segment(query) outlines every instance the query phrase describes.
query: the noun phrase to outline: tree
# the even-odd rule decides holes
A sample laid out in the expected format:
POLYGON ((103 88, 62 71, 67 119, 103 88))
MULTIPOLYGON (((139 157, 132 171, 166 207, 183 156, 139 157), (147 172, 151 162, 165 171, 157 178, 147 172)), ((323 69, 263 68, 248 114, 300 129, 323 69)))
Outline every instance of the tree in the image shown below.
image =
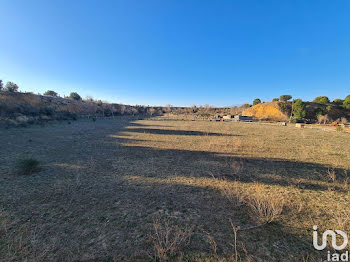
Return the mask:
POLYGON ((318 103, 323 104, 330 103, 330 101, 328 97, 324 96, 320 96, 316 97, 313 101, 314 103, 318 103))
POLYGON ((243 104, 241 107, 244 109, 251 107, 251 105, 247 103, 243 104))
POLYGON ((69 98, 76 100, 81 100, 81 98, 79 94, 75 92, 71 92, 69 98))
POLYGON ((18 86, 18 85, 12 82, 7 82, 6 86, 5 87, 6 90, 10 92, 17 92, 19 87, 18 86))
POLYGON ((294 99, 293 110, 293 120, 300 120, 304 118, 305 118, 306 114, 306 110, 305 103, 300 99, 296 99, 295 101, 294 99))
POLYGON ((4 86, 3 87, 3 82, 4 81, 0 80, 0 92, 2 90, 4 86))
POLYGON ((337 105, 342 105, 344 101, 345 100, 339 99, 335 99, 334 98, 333 103, 337 105))
POLYGON ((259 98, 255 98, 257 99, 254 99, 253 104, 253 106, 261 103, 261 100, 259 98))
POLYGON ((51 90, 47 90, 44 94, 46 96, 52 96, 57 97, 58 95, 55 91, 51 90))
POLYGON ((346 109, 350 109, 350 95, 348 95, 344 100, 343 105, 346 109))
POLYGON ((292 97, 291 95, 290 95, 281 95, 279 100, 285 102, 293 98, 292 97))
POLYGON ((273 98, 272 101, 274 102, 278 102, 279 100, 279 98, 273 98))

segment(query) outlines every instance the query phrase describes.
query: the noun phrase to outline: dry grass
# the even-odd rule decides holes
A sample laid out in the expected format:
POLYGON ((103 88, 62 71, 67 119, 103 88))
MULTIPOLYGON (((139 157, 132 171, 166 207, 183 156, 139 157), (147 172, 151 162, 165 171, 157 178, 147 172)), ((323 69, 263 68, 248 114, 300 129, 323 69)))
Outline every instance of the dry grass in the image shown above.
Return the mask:
POLYGON ((277 199, 274 197, 266 197, 262 198, 247 198, 247 204, 250 208, 250 212, 251 218, 257 222, 259 224, 264 224, 273 222, 279 219, 280 218, 282 213, 285 206, 284 201, 283 199, 277 199))
POLYGON ((153 223, 153 229, 149 235, 149 239, 154 249, 154 258, 158 261, 167 261, 171 257, 179 254, 184 246, 188 245, 191 238, 192 232, 192 228, 188 226, 186 227, 181 227, 177 225, 172 221, 168 218, 164 219, 160 218, 156 218, 153 223))
POLYGON ((77 121, 69 125, 57 124, 44 127, 34 126, 23 129, 0 130, 7 139, 0 140, 0 209, 4 215, 1 219, 3 233, 0 238, 0 261, 98 261, 109 260, 144 261, 151 260, 148 254, 154 251, 154 245, 149 245, 149 229, 166 232, 153 240, 159 247, 158 259, 166 257, 171 260, 200 261, 229 261, 235 253, 233 233, 229 221, 240 229, 237 233, 237 258, 244 261, 247 257, 241 243, 252 261, 302 261, 301 253, 305 257, 324 258, 324 254, 314 253, 310 231, 313 225, 318 225, 319 230, 330 229, 350 230, 347 209, 350 198, 347 172, 350 168, 349 134, 252 123, 222 123, 201 121, 101 120, 94 122, 77 121), (16 159, 23 154, 36 156, 44 168, 36 176, 13 176, 16 166, 16 159), (169 230, 165 230, 163 220, 155 229, 153 217, 159 213, 176 222, 169 230), (181 240, 185 236, 181 232, 186 232, 186 224, 194 229, 190 242, 181 240), (168 248, 169 244, 177 247, 175 252, 168 248), (276 200, 284 199, 283 205, 276 200), (168 241, 162 241, 168 235, 168 241))

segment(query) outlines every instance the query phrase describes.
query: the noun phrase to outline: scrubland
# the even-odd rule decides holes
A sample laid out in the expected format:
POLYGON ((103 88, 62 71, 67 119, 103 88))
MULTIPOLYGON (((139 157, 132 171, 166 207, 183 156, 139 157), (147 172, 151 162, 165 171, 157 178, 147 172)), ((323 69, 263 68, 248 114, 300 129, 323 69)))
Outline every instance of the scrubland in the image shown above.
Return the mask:
POLYGON ((254 123, 235 123, 231 122, 135 120, 124 118, 115 120, 79 121, 21 128, 0 129, 0 260, 7 261, 249 261, 318 261, 325 256, 325 252, 316 252, 312 245, 312 226, 317 225, 320 230, 337 229, 350 233, 349 187, 350 151, 349 134, 254 123), (24 159, 36 160, 39 164, 30 173, 20 172, 18 164, 24 159))

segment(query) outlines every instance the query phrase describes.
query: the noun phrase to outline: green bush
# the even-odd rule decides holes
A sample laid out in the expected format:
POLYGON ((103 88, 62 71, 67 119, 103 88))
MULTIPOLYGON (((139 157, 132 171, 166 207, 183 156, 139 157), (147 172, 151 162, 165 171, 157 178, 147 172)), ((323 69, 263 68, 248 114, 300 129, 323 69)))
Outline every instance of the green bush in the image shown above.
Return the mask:
POLYGON ((81 96, 77 93, 75 92, 71 92, 69 98, 76 100, 81 100, 81 96))
POLYGON ((342 126, 336 126, 336 131, 340 132, 344 130, 343 129, 342 126))
POLYGON ((5 87, 7 91, 12 92, 17 92, 19 88, 18 85, 12 82, 7 82, 6 86, 5 87))
POLYGON ((274 98, 273 97, 272 102, 278 102, 279 100, 279 98, 274 98))
POLYGON ((280 101, 284 101, 285 102, 293 98, 292 97, 291 95, 281 95, 280 97, 280 101))
POLYGON ((344 101, 345 100, 339 99, 335 99, 334 98, 333 103, 337 105, 342 105, 344 101))
POLYGON ((261 100, 258 98, 256 98, 253 102, 253 106, 261 103, 261 100))
POLYGON ((344 100, 343 105, 346 109, 350 109, 350 95, 348 95, 344 100))
POLYGON ((305 118, 306 114, 306 109, 305 104, 301 99, 297 99, 294 101, 293 108, 293 119, 296 121, 305 118))
POLYGON ((324 96, 320 96, 316 97, 313 101, 315 103, 325 104, 330 103, 330 101, 328 97, 324 96))
POLYGON ((34 173, 39 171, 40 169, 39 164, 40 166, 39 161, 33 158, 26 158, 18 161, 16 167, 19 174, 24 175, 30 175, 34 173))
POLYGON ((55 92, 56 91, 51 90, 47 90, 44 94, 46 96, 54 96, 55 97, 59 95, 55 92))

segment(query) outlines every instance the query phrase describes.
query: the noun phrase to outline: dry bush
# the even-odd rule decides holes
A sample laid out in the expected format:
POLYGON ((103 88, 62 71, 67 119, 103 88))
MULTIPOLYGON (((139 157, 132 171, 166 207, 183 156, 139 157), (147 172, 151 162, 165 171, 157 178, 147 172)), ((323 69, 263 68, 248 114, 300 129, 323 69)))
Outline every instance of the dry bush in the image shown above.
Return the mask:
POLYGON ((206 241, 210 246, 211 249, 214 254, 214 256, 217 256, 217 244, 213 236, 208 232, 204 230, 202 231, 205 233, 206 237, 206 241))
POLYGON ((318 115, 317 118, 319 124, 325 124, 329 122, 330 120, 329 116, 327 115, 318 115))
POLYGON ((173 223, 168 219, 164 219, 158 218, 153 221, 153 230, 149 235, 150 241, 154 248, 154 256, 156 260, 161 261, 167 261, 169 257, 174 255, 181 250, 184 246, 189 244, 192 233, 192 228, 188 226, 181 227, 173 223))
POLYGON ((333 188, 335 185, 336 181, 337 177, 336 179, 336 173, 334 169, 332 168, 328 168, 327 173, 326 171, 326 176, 329 181, 333 184, 333 188))
POLYGON ((245 203, 250 209, 249 213, 252 219, 256 222, 261 225, 273 222, 279 219, 285 207, 285 201, 284 197, 277 198, 273 196, 266 194, 260 194, 257 196, 253 196, 246 198, 245 203))
POLYGON ((227 183, 221 187, 222 194, 232 203, 234 207, 242 205, 245 201, 246 197, 244 193, 242 191, 240 186, 236 183, 227 183))
POLYGON ((232 222, 232 220, 230 220, 229 219, 233 234, 233 243, 231 243, 231 246, 234 248, 233 253, 230 258, 229 261, 232 262, 238 262, 245 261, 249 262, 253 261, 251 257, 249 256, 247 251, 243 242, 239 241, 238 240, 238 232, 240 229, 240 227, 239 226, 235 226, 232 222), (242 260, 243 258, 244 256, 244 260, 242 260))
POLYGON ((342 117, 340 121, 342 124, 347 124, 348 122, 347 118, 343 117, 342 117))
POLYGON ((338 204, 338 208, 336 209, 340 210, 338 212, 334 212, 334 214, 333 214, 336 225, 337 228, 341 230, 346 230, 350 228, 350 213, 349 209, 346 209, 338 204))

